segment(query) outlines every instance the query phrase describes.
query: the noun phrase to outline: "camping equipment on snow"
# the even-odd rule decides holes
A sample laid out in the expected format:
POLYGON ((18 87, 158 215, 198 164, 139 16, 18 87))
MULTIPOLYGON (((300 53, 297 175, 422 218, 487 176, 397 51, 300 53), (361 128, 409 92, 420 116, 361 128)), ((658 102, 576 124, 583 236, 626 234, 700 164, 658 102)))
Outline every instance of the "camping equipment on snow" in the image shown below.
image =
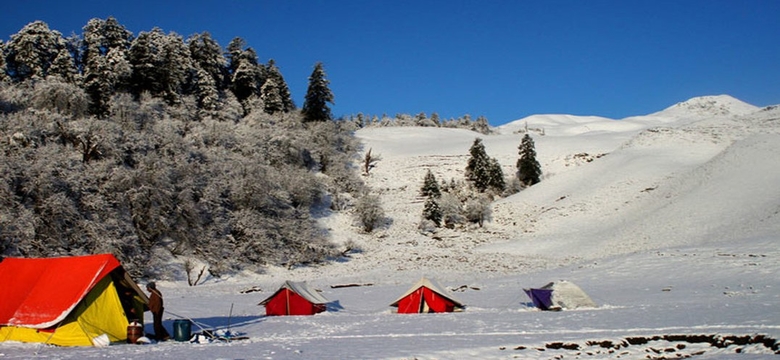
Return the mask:
POLYGON ((258 304, 266 306, 266 316, 289 315, 312 315, 322 312, 326 310, 326 304, 330 302, 319 293, 304 282, 298 282, 286 281, 275 293, 258 304))
POLYGON ((593 307, 597 306, 593 300, 577 285, 568 281, 563 280, 552 282, 540 288, 523 289, 536 307, 542 310, 553 310, 572 309, 593 307))
POLYGON ((5 258, 0 264, 0 286, 3 290, 3 298, 0 304, 0 341, 38 342, 63 346, 78 346, 103 345, 106 339, 100 336, 105 334, 110 342, 125 341, 127 337, 127 328, 131 320, 142 319, 148 298, 112 254, 95 255, 52 258, 5 258))
POLYGON ((445 312, 462 311, 464 306, 460 301, 456 299, 447 291, 443 287, 433 280, 423 277, 398 299, 389 306, 398 308, 397 313, 434 313, 445 312))

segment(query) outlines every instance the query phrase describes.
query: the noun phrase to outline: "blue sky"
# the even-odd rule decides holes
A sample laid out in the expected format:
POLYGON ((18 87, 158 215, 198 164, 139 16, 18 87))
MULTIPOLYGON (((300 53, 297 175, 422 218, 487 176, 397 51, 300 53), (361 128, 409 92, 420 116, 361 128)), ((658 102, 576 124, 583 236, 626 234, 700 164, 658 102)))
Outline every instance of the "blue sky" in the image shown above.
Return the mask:
POLYGON ((224 47, 236 36, 244 38, 264 62, 273 57, 289 85, 296 103, 301 106, 313 65, 322 60, 335 97, 334 116, 354 114, 438 113, 442 118, 455 118, 465 114, 486 116, 493 126, 534 114, 559 113, 620 118, 651 113, 695 96, 728 94, 757 106, 780 104, 780 0, 725 1, 715 0, 606 1, 602 0, 538 1, 510 0, 466 1, 385 0, 159 1, 51 1, 29 0, 4 3, 0 12, 0 38, 7 41, 26 24, 39 19, 65 35, 78 34, 89 19, 112 16, 136 35, 156 27, 185 36, 207 31, 224 47))

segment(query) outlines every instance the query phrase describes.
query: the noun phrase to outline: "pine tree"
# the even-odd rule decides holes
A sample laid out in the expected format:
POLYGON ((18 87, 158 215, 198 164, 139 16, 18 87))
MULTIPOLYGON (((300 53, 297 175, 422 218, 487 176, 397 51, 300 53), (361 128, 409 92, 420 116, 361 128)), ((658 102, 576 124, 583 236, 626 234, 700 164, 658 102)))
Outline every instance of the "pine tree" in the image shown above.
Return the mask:
MULTIPOLYGON (((214 40, 208 32, 202 32, 204 33, 192 35, 187 41, 191 56, 195 65, 209 75, 213 79, 209 83, 213 84, 218 92, 226 89, 229 77, 228 63, 219 44, 214 40)), ((200 81, 207 82, 201 79, 200 81)))
POLYGON ((208 111, 213 111, 217 109, 219 98, 219 93, 215 84, 213 76, 207 71, 201 68, 197 68, 193 86, 199 108, 208 111))
POLYGON ((228 61, 228 70, 231 77, 239 67, 239 59, 247 46, 244 39, 239 37, 235 37, 229 43, 226 48, 225 54, 228 61))
POLYGON ((5 45, 6 59, 6 69, 11 78, 17 81, 24 81, 30 79, 45 79, 54 61, 63 49, 67 49, 65 41, 59 32, 51 30, 45 22, 35 21, 22 28, 19 33, 12 35, 10 41, 5 45))
POLYGON ((252 110, 247 102, 251 99, 259 97, 261 84, 264 83, 263 74, 261 67, 258 63, 257 55, 251 47, 243 51, 231 62, 231 66, 237 66, 231 75, 231 90, 244 108, 245 116, 252 110))
POLYGON ((318 62, 309 78, 309 83, 302 110, 304 117, 304 122, 321 121, 331 120, 332 117, 330 109, 326 103, 334 104, 334 96, 328 86, 329 82, 326 77, 322 62, 318 62))
POLYGON ((282 102, 282 112, 289 112, 295 110, 296 106, 292 98, 289 88, 282 75, 279 69, 275 64, 274 60, 271 58, 266 66, 266 75, 268 79, 273 79, 278 90, 278 92, 282 102))
POLYGON ((278 86, 273 78, 268 78, 263 85, 260 90, 260 97, 263 102, 263 109, 265 113, 270 114, 278 113, 283 111, 283 103, 281 95, 280 95, 278 86))
POLYGON ((484 134, 488 134, 490 131, 489 124, 487 118, 483 116, 479 116, 476 120, 472 125, 471 127, 472 131, 478 132, 484 134))
POLYGON ((503 172, 499 163, 496 158, 490 158, 489 160, 487 176, 488 187, 496 190, 500 192, 504 191, 506 187, 503 172))
POLYGON ((48 76, 55 76, 68 83, 74 84, 78 73, 72 55, 66 48, 62 48, 54 59, 49 69, 48 76))
POLYGON ((160 28, 154 28, 148 32, 141 32, 133 41, 128 52, 128 58, 133 70, 131 78, 131 87, 134 94, 137 98, 142 92, 148 92, 154 95, 160 95, 163 91, 163 86, 162 82, 163 76, 160 72, 162 61, 160 52, 165 43, 165 35, 160 28))
POLYGON ((105 20, 91 19, 83 28, 81 47, 81 62, 83 74, 83 87, 91 99, 90 113, 102 117, 108 114, 108 102, 117 91, 125 91, 130 89, 130 77, 132 73, 132 67, 128 59, 128 52, 133 34, 127 30, 112 17, 105 20))
POLYGON ((437 227, 441 226, 442 216, 443 218, 442 212, 436 200, 433 196, 429 196, 426 200, 423 211, 422 215, 424 219, 430 220, 435 223, 437 227))
POLYGON ((490 160, 486 153, 482 139, 476 138, 469 151, 471 156, 468 160, 465 172, 467 180, 471 182, 478 191, 483 192, 489 187, 489 178, 490 160))
POLYGON ((526 186, 530 186, 540 182, 540 178, 542 173, 540 165, 536 159, 536 154, 534 142, 530 135, 526 133, 522 139, 519 149, 519 158, 517 162, 517 176, 519 181, 526 186))
POLYGON ((420 191, 423 196, 431 197, 435 197, 437 198, 441 196, 441 192, 439 186, 435 177, 429 168, 425 176, 423 185, 420 191))
POLYGON ((185 44, 182 37, 175 33, 170 33, 164 37, 162 50, 160 55, 161 67, 158 72, 162 77, 162 95, 170 105, 178 104, 186 86, 187 81, 193 76, 194 69, 192 60, 189 49, 185 44))

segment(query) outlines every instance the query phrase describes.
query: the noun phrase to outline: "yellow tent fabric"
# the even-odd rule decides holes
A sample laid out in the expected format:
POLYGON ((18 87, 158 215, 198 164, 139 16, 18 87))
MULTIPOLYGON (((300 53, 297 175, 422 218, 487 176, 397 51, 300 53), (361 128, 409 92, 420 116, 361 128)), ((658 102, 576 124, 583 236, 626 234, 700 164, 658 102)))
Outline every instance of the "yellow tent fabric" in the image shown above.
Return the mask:
POLYGON ((107 276, 96 285, 61 323, 49 329, 37 329, 14 326, 0 326, 0 341, 38 342, 63 346, 93 346, 92 339, 105 333, 111 342, 125 341, 127 337, 127 326, 129 325, 111 276, 107 276))

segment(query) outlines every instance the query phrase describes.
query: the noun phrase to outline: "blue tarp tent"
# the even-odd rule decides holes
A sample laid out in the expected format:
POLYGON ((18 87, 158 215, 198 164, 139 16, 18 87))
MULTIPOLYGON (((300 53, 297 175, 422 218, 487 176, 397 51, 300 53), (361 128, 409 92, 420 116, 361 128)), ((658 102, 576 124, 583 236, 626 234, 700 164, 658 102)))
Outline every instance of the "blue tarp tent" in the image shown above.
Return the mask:
POLYGON ((549 310, 553 306, 552 297, 552 290, 548 289, 524 289, 525 292, 532 301, 534 306, 542 310, 549 310))
POLYGON ((597 307, 594 301, 580 288, 576 285, 564 280, 552 282, 540 288, 523 289, 533 302, 534 306, 542 310, 558 310, 597 307))

